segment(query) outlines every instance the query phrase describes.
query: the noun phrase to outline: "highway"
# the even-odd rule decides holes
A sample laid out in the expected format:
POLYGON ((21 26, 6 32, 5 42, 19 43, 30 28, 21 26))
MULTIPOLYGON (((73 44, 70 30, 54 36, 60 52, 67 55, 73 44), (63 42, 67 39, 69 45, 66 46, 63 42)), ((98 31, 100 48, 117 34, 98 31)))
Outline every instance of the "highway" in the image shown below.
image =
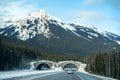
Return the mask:
POLYGON ((31 75, 22 77, 16 77, 9 79, 3 79, 6 80, 104 80, 94 76, 92 76, 79 72, 74 71, 73 74, 69 74, 65 71, 55 71, 57 72, 47 73, 39 74, 35 75, 31 75))

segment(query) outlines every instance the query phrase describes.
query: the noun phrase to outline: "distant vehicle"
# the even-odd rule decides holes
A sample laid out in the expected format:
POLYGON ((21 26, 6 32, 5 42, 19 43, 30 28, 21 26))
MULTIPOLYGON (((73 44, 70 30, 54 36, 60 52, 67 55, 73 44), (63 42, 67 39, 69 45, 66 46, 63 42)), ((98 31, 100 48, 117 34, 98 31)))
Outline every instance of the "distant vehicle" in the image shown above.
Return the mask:
POLYGON ((68 70, 67 73, 69 74, 73 74, 73 71, 72 70, 68 70))
POLYGON ((65 71, 76 71, 78 69, 74 68, 64 68, 65 71))

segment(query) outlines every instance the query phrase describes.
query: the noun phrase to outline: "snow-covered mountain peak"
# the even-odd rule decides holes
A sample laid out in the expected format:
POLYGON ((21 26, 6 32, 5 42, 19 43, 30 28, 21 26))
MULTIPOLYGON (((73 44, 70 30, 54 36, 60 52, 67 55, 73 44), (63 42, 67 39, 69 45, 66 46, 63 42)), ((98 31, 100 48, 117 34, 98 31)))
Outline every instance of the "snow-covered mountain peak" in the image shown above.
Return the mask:
POLYGON ((58 35, 59 30, 66 30, 63 32, 71 33, 80 38, 84 39, 88 41, 90 41, 94 39, 98 39, 100 35, 101 36, 104 38, 106 38, 110 40, 118 43, 119 44, 120 44, 120 40, 119 36, 116 35, 99 29, 94 26, 95 25, 87 24, 82 24, 76 23, 68 24, 56 17, 46 13, 45 10, 38 10, 40 11, 30 13, 28 16, 22 19, 21 19, 14 21, 10 19, 6 21, 2 21, 2 17, 1 19, 0 28, 1 29, 0 34, 2 34, 12 36, 17 36, 18 39, 24 40, 28 40, 33 38, 37 36, 37 35, 41 35, 45 37, 50 39, 50 38, 54 37, 56 38, 60 38, 59 33, 58 35), (8 35, 8 30, 11 31, 8 35))
POLYGON ((28 15, 28 17, 36 18, 40 17, 38 18, 47 17, 48 14, 43 10, 39 10, 38 12, 33 12, 28 15))
POLYGON ((54 20, 58 22, 64 22, 62 20, 52 15, 48 14, 47 13, 45 10, 42 9, 40 10, 39 11, 30 13, 27 17, 27 19, 32 19, 30 18, 34 19, 36 18, 39 19, 37 18, 41 19, 50 20, 54 20))
POLYGON ((78 25, 83 26, 89 28, 96 30, 97 30, 99 29, 94 26, 95 25, 89 24, 80 24, 78 25))
MULTIPOLYGON (((75 25, 72 27, 80 27, 87 28, 91 29, 95 31, 99 31, 100 30, 93 25, 91 24, 86 24, 74 23, 70 23, 70 25, 75 25)), ((101 29, 101 31, 102 31, 102 30, 101 29)))

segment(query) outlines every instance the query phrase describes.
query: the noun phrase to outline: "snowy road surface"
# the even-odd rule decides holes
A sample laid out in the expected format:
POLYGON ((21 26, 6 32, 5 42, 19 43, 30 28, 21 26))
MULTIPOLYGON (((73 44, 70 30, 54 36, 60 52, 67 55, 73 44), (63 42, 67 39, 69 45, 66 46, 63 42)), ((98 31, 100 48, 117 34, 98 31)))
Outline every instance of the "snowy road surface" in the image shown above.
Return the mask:
POLYGON ((87 73, 80 72, 74 71, 73 74, 69 74, 65 71, 50 70, 48 71, 37 71, 31 70, 33 71, 26 70, 24 71, 14 71, 10 72, 12 71, 8 72, 0 72, 0 80, 116 80, 111 78, 100 76, 99 76, 87 73))

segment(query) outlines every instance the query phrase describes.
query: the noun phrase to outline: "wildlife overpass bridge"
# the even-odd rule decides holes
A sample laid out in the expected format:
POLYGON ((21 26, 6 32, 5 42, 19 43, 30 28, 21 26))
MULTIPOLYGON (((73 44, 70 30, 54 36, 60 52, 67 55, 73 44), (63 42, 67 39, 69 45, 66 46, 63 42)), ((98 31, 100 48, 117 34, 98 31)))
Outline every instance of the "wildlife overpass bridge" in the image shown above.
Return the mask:
POLYGON ((57 70, 55 69, 62 70, 72 70, 83 71, 85 69, 86 65, 86 64, 76 61, 66 61, 56 62, 45 60, 39 60, 41 61, 37 61, 31 62, 31 69, 38 70, 57 70))

